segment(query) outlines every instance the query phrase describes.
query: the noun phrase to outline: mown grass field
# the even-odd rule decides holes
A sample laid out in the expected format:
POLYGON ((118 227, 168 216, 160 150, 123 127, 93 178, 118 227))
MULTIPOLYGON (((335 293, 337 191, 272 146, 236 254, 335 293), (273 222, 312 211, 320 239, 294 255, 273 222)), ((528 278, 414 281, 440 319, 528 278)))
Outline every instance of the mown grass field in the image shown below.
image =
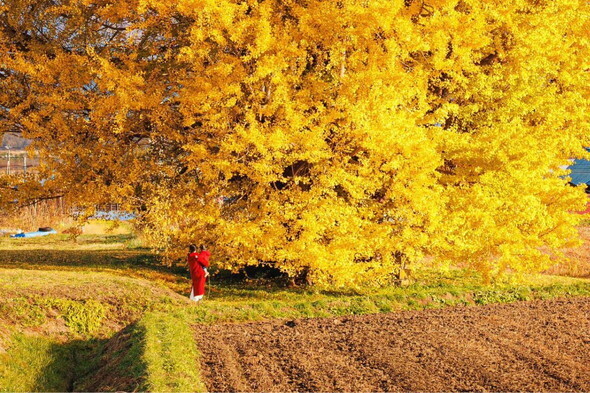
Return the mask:
POLYGON ((109 234, 81 235, 75 243, 66 235, 29 239, 0 239, 0 391, 93 391, 140 390, 163 391, 204 391, 198 368, 198 349, 193 338, 193 327, 198 324, 339 316, 455 306, 472 306, 528 300, 590 295, 590 280, 586 277, 543 275, 509 277, 485 286, 477 274, 457 269, 441 272, 425 269, 417 270, 412 285, 365 291, 329 292, 305 288, 285 288, 258 280, 236 283, 213 274, 206 300, 195 305, 186 298, 191 288, 188 273, 182 265, 175 267, 165 267, 156 255, 141 247, 136 238, 129 233, 109 234))

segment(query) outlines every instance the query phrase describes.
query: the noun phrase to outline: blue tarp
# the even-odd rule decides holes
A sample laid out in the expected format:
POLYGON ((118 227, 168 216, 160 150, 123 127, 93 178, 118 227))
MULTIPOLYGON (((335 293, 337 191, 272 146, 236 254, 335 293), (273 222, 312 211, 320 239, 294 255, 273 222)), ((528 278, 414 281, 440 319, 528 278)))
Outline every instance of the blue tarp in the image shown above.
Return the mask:
POLYGON ((24 233, 15 234, 10 236, 12 238, 28 238, 44 236, 52 234, 57 234, 57 231, 53 230, 49 231, 40 231, 24 233))

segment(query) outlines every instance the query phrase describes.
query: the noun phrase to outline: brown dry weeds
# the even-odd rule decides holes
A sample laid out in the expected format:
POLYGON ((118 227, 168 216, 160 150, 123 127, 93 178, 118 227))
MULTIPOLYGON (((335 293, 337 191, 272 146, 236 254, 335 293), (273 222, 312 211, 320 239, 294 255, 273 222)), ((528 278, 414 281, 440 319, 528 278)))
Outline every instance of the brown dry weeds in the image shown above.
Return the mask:
POLYGON ((557 265, 551 268, 547 273, 552 274, 584 278, 590 278, 590 226, 579 227, 579 231, 583 244, 579 247, 564 250, 567 257, 570 258, 573 263, 564 266, 560 265, 557 265))
POLYGON ((590 391, 590 297, 567 300, 540 301, 478 307, 466 307, 335 318, 218 325, 198 329, 196 335, 202 354, 202 374, 209 391, 517 391, 590 391))

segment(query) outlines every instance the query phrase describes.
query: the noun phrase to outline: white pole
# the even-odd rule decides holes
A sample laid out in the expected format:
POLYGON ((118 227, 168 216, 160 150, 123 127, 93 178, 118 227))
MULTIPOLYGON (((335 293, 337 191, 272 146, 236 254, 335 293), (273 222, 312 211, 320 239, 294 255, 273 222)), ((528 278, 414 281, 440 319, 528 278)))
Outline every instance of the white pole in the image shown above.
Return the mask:
POLYGON ((7 175, 10 175, 10 165, 11 161, 9 160, 11 160, 10 147, 6 147, 8 148, 8 152, 7 169, 7 175))
POLYGON ((23 170, 26 175, 27 167, 27 153, 25 152, 24 159, 24 161, 23 170))

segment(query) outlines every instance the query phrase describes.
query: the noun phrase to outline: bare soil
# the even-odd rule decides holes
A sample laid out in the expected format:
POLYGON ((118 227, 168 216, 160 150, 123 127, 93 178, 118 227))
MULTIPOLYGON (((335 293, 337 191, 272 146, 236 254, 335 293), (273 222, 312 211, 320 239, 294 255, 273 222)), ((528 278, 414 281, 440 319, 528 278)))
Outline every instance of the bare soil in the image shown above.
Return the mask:
POLYGON ((547 301, 539 301, 477 307, 465 307, 334 318, 197 326, 196 335, 202 355, 202 375, 209 391, 462 391, 590 391, 590 297, 547 301))

